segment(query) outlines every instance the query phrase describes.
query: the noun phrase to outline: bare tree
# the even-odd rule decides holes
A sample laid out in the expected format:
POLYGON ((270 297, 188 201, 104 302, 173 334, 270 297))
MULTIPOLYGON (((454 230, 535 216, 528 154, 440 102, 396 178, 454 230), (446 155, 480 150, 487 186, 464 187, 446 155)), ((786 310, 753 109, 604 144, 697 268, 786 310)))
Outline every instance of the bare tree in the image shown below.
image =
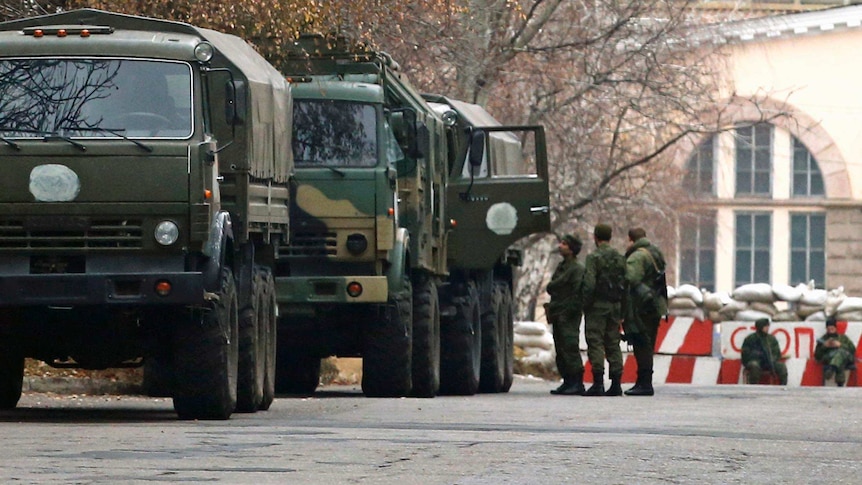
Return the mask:
MULTIPOLYGON (((291 1, 262 0, 215 4, 164 0, 58 1, 25 4, 70 8, 88 6, 175 19, 230 32, 252 40, 274 65, 280 65, 279 48, 302 30, 335 31, 351 34, 393 54, 418 88, 481 104, 507 124, 543 124, 547 131, 551 161, 552 224, 555 234, 577 231, 587 240, 596 221, 610 222, 616 229, 615 243, 622 248, 625 228, 640 224, 671 254, 675 240, 673 219, 687 199, 679 188, 680 168, 670 162, 683 141, 730 128, 727 113, 740 104, 758 104, 758 100, 732 97, 733 87, 723 84, 720 77, 725 68, 720 49, 706 42, 691 42, 706 20, 702 11, 695 10, 695 0, 419 0, 291 1)), ((518 291, 522 318, 530 318, 543 289, 542 281, 555 262, 545 254, 554 248, 552 235, 538 235, 521 242, 528 252, 518 291)), ((781 109, 762 116, 782 116, 781 109)))

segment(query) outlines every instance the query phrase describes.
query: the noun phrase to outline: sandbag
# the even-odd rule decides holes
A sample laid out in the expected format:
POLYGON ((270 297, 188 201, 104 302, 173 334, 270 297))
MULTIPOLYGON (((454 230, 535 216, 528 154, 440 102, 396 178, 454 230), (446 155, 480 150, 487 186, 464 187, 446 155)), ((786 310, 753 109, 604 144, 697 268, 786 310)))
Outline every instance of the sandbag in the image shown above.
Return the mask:
POLYGON ((549 333, 540 336, 536 335, 531 335, 515 334, 513 342, 515 346, 521 347, 522 349, 526 349, 530 347, 536 347, 545 350, 550 350, 553 346, 553 336, 549 333))
POLYGON ((756 301, 765 302, 775 302, 775 296, 772 289, 772 286, 766 283, 751 283, 736 288, 732 293, 732 298, 736 300, 750 302, 756 301))
POLYGON ((852 312, 862 311, 862 297, 847 297, 836 307, 836 313, 841 314, 845 313, 852 312))
POLYGON ((823 306, 815 305, 807 305, 799 303, 794 308, 799 317, 803 319, 807 318, 810 315, 823 310, 823 306))
POLYGON ((821 311, 812 314, 805 318, 806 323, 807 322, 816 321, 824 321, 826 320, 826 316, 825 312, 821 311))
POLYGON ((826 304, 827 292, 825 289, 815 289, 817 288, 804 291, 799 301, 800 305, 801 304, 812 306, 818 306, 822 307, 826 304))
POLYGON ((693 301, 699 306, 703 301, 703 297, 702 293, 698 288, 693 285, 689 284, 683 284, 676 288, 675 297, 680 298, 682 297, 691 299, 693 301))
POLYGON ((543 335, 549 332, 548 326, 544 322, 526 321, 516 321, 514 324, 514 333, 524 335, 543 335))
POLYGON ((703 308, 692 308, 690 309, 675 309, 669 310, 670 315, 678 317, 689 317, 694 318, 701 321, 705 320, 705 314, 703 308))
POLYGON ((718 311, 727 304, 731 302, 731 298, 728 292, 715 292, 717 293, 704 292, 703 297, 703 308, 708 311, 718 311))
POLYGON ((668 303, 668 310, 685 309, 691 309, 698 308, 698 304, 690 298, 677 295, 675 298, 671 299, 668 303))
POLYGON ((772 316, 772 322, 793 322, 800 321, 800 317, 795 311, 789 310, 786 310, 778 312, 772 316))
POLYGON ((777 301, 784 301, 792 303, 796 302, 802 297, 803 289, 799 287, 795 287, 784 284, 775 284, 771 286, 773 293, 777 301))
POLYGON ((555 368, 555 359, 554 355, 551 351, 547 350, 543 350, 537 354, 525 356, 519 360, 526 364, 534 364, 542 366, 548 368, 555 368))
POLYGON ((724 321, 724 317, 722 315, 719 311, 709 311, 707 315, 708 319, 714 323, 719 323, 723 321, 724 321))
POLYGON ((748 309, 737 312, 734 319, 736 321, 755 321, 764 318, 771 319, 771 315, 767 313, 749 309, 748 309))
POLYGON ((671 286, 667 286, 667 291, 668 299, 674 298, 676 294, 676 290, 675 288, 671 286))
POLYGON ((759 311, 770 315, 770 317, 775 315, 779 311, 773 303, 761 302, 751 302, 748 308, 751 310, 759 311))
POLYGON ((840 312, 835 316, 838 321, 858 322, 862 322, 862 309, 858 310, 853 310, 844 312, 840 312))
POLYGON ((844 291, 843 286, 832 290, 829 290, 827 293, 826 300, 824 306, 824 311, 826 315, 831 315, 836 313, 837 309, 846 297, 844 291))

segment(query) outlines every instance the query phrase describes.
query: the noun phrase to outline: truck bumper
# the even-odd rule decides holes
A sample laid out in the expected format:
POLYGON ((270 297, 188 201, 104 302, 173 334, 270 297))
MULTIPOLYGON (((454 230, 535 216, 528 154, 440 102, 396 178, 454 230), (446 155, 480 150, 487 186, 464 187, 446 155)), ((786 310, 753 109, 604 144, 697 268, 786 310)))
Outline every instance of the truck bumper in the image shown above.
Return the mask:
POLYGON ((66 306, 89 305, 155 305, 202 304, 204 300, 204 283, 202 273, 195 272, 143 274, 56 274, 0 276, 0 306, 30 306, 37 305, 66 306), (156 293, 156 284, 163 281, 170 283, 172 289, 168 295, 163 296, 156 293))
POLYGON ((385 303, 388 298, 388 284, 386 276, 338 276, 336 277, 276 277, 277 300, 279 304, 338 303, 385 303), (361 285, 362 290, 360 294, 352 297, 348 292, 348 287, 355 283, 361 285))

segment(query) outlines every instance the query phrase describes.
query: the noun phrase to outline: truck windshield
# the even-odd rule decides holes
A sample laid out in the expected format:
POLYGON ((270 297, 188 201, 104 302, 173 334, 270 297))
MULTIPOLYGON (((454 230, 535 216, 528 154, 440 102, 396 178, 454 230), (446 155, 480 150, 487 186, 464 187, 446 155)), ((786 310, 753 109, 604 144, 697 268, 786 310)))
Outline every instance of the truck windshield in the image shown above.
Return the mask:
POLYGON ((108 138, 120 136, 142 138, 186 138, 192 134, 192 85, 191 68, 187 63, 145 60, 105 59, 34 59, 0 59, 0 136, 7 138, 43 137, 45 133, 69 137, 108 138))
POLYGON ((293 152, 297 166, 371 167, 377 165, 377 131, 376 112, 373 105, 352 102, 320 100, 308 101, 294 100, 293 138, 293 152))

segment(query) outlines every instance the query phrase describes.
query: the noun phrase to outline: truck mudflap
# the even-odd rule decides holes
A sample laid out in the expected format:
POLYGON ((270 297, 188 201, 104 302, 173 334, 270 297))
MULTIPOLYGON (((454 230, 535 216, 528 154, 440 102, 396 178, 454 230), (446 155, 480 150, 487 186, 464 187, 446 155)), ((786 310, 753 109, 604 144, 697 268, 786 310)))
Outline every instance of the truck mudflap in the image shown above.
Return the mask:
POLYGON ((335 276, 331 277, 276 277, 277 303, 284 304, 323 303, 386 303, 388 298, 388 284, 386 276, 335 276))
POLYGON ((63 306, 118 304, 153 305, 202 304, 204 300, 204 280, 201 272, 183 272, 179 273, 97 274, 59 274, 0 276, 0 306, 23 306, 40 305, 63 306), (157 292, 157 287, 164 293, 166 282, 170 287, 166 295, 157 292))

